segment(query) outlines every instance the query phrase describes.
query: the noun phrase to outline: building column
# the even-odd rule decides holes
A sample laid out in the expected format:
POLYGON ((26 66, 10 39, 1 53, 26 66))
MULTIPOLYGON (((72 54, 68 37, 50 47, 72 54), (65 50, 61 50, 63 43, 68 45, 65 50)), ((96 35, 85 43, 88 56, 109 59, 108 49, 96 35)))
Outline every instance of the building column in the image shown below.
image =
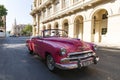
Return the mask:
POLYGON ((106 42, 111 44, 111 43, 115 44, 119 44, 120 46, 120 36, 119 38, 120 30, 120 26, 119 28, 120 20, 120 14, 113 14, 115 15, 108 16, 108 25, 107 38, 106 42))
POLYGON ((70 0, 71 6, 74 2, 74 0, 70 0))
POLYGON ((54 14, 54 4, 52 4, 52 13, 50 14, 54 14))
POLYGON ((45 6, 46 10, 45 8, 46 11, 45 18, 50 16, 47 15, 49 15, 48 12, 48 8, 46 7, 45 6))
POLYGON ((33 21, 32 32, 33 34, 31 35, 35 36, 36 34, 36 16, 31 16, 33 17, 33 21))
POLYGON ((53 20, 51 23, 51 29, 54 29, 54 24, 55 24, 53 20))
POLYGON ((43 17, 43 11, 41 11, 41 22, 44 18, 43 17))
POLYGON ((58 25, 59 25, 58 29, 63 29, 62 26, 62 19, 59 19, 58 25))
POLYGON ((62 8, 62 0, 59 0, 60 6, 60 11, 62 8))
POLYGON ((33 26, 32 29, 32 34, 33 32, 32 36, 35 36, 36 35, 35 30, 35 26, 33 26))
POLYGON ((42 35, 43 25, 44 24, 40 23, 39 31, 39 35, 42 35))
POLYGON ((101 28, 101 21, 101 20, 94 23, 95 25, 95 33, 94 38, 94 42, 99 43, 100 41, 101 30, 100 32, 101 28))
POLYGON ((82 23, 84 23, 83 32, 83 40, 89 42, 91 42, 92 29, 91 25, 92 21, 93 20, 87 20, 82 23))
POLYGON ((74 35, 74 24, 73 17, 75 16, 71 16, 69 19, 70 19, 68 25, 69 26, 68 31, 68 36, 72 38, 76 37, 74 35))
POLYGON ((74 38, 74 23, 69 23, 68 34, 69 37, 74 38))
POLYGON ((40 26, 41 28, 40 23, 40 14, 38 12, 38 34, 39 36, 41 32, 40 31, 40 26))
POLYGON ((36 4, 37 8, 39 4, 39 1, 37 0, 36 1, 37 6, 36 4))
POLYGON ((39 33, 39 19, 38 21, 39 18, 37 13, 36 15, 36 35, 40 34, 39 33))

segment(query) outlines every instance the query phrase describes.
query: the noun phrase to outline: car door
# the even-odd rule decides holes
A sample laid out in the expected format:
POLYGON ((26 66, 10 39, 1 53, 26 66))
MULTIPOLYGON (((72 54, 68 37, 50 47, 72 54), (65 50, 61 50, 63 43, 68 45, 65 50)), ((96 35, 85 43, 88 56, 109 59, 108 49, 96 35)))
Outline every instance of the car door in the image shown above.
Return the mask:
POLYGON ((39 38, 36 42, 37 44, 36 43, 36 48, 38 55, 42 57, 43 55, 43 50, 44 52, 43 47, 43 38, 39 38))
POLYGON ((34 51, 37 55, 38 54, 39 46, 39 38, 37 37, 33 39, 35 40, 33 41, 34 45, 34 51))

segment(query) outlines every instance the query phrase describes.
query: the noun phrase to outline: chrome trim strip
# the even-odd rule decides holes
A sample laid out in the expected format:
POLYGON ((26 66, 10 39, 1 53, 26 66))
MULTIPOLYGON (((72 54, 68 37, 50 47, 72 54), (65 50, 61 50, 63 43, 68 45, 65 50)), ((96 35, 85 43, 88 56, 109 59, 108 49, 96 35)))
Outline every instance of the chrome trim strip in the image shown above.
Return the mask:
POLYGON ((68 56, 73 55, 82 54, 83 53, 94 52, 91 50, 88 51, 78 52, 69 53, 68 56))
POLYGON ((55 65, 57 68, 66 70, 69 69, 73 69, 78 68, 78 65, 76 64, 62 64, 56 63, 55 65))
MULTIPOLYGON (((70 62, 77 62, 75 61, 71 61, 69 60, 76 59, 81 59, 79 58, 64 58, 60 60, 62 61, 60 62, 64 62, 66 60, 70 62)), ((81 61, 87 61, 93 59, 91 56, 90 58, 83 60, 81 61)))
MULTIPOLYGON (((86 57, 63 58, 63 59, 61 59, 62 62, 63 60, 73 60, 73 59, 81 59, 81 58, 86 58, 86 57)), ((91 57, 91 58, 93 58, 91 57)), ((88 59, 90 59, 88 58, 88 59)), ((87 59, 86 60, 87 60, 87 59)))

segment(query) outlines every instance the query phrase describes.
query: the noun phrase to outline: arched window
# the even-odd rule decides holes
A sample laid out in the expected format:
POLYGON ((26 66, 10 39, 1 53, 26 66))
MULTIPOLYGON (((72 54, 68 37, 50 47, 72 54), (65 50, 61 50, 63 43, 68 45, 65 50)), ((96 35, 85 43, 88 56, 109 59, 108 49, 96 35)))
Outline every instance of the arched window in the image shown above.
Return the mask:
POLYGON ((65 8, 69 6, 69 1, 71 0, 63 0, 63 8, 65 8))
POLYGON ((107 12, 104 14, 102 14, 102 22, 105 24, 102 25, 102 29, 101 34, 104 35, 107 33, 107 22, 108 16, 107 18, 108 13, 107 12))
POLYGON ((46 16, 46 9, 44 9, 43 12, 43 20, 46 16))
POLYGON ((46 15, 50 16, 52 13, 52 6, 49 6, 48 9, 48 14, 46 15))
POLYGON ((91 41, 94 42, 100 42, 104 41, 105 37, 106 33, 107 35, 108 25, 108 13, 106 9, 101 9, 99 10, 94 13, 92 18, 93 20, 92 25, 93 23, 92 28, 91 41))
POLYGON ((68 20, 66 18, 63 22, 62 29, 68 32, 69 27, 68 20))
POLYGON ((55 3, 55 12, 57 12, 60 8, 60 4, 59 0, 56 0, 55 3))
POLYGON ((75 3, 79 1, 80 0, 74 0, 73 2, 75 3))

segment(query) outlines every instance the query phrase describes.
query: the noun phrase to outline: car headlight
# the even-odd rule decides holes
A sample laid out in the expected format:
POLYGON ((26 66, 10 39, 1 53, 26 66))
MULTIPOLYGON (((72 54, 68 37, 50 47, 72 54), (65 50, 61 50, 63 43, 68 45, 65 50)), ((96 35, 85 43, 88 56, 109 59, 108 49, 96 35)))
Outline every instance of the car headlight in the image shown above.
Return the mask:
POLYGON ((60 52, 61 55, 65 55, 66 53, 66 49, 65 48, 61 48, 60 51, 60 52))
POLYGON ((92 56, 94 54, 88 53, 88 56, 92 56))
POLYGON ((97 45, 93 45, 93 49, 96 51, 98 48, 98 46, 97 45))

